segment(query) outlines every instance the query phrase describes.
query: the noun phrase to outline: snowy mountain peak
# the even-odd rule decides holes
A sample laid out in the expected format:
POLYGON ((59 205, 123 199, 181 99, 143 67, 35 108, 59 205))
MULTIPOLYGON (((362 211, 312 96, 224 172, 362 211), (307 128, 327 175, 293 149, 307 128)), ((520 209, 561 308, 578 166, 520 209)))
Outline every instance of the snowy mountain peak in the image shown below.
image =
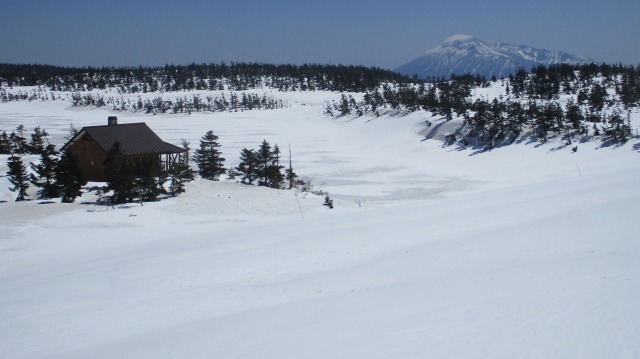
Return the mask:
POLYGON ((442 44, 455 43, 464 42, 468 42, 476 39, 475 37, 468 35, 461 34, 457 34, 445 39, 442 43, 442 44))
POLYGON ((452 74, 460 75, 468 73, 481 75, 490 78, 491 76, 504 77, 516 72, 519 67, 528 70, 534 66, 542 64, 547 65, 562 63, 586 63, 594 61, 585 57, 565 53, 519 45, 514 45, 499 43, 492 45, 470 35, 457 34, 446 39, 439 45, 429 50, 421 56, 399 67, 394 71, 410 76, 417 75, 422 78, 435 77, 448 77, 452 74))

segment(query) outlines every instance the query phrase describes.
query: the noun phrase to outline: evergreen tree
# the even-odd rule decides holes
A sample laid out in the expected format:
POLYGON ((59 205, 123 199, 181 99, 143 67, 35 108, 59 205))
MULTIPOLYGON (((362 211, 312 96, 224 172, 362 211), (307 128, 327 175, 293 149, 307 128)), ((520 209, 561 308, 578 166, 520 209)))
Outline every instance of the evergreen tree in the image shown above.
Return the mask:
POLYGON ((591 92, 589 95, 589 102, 591 107, 593 111, 602 111, 607 97, 607 93, 606 89, 599 84, 597 84, 592 87, 591 92))
POLYGON ((9 157, 8 162, 8 166, 9 170, 7 174, 9 181, 13 186, 13 188, 8 188, 13 192, 18 192, 16 199, 16 201, 21 201, 25 200, 26 192, 29 187, 29 184, 27 170, 20 156, 19 156, 14 153, 9 157))
POLYGON ((480 140, 484 140, 487 126, 487 123, 489 119, 489 112, 490 104, 483 100, 478 99, 474 102, 473 107, 475 114, 467 119, 467 121, 471 126, 471 131, 472 136, 480 140))
POLYGON ((68 148, 61 156, 55 168, 54 173, 55 181, 58 188, 62 203, 73 203, 77 197, 82 195, 82 187, 86 185, 87 181, 80 166, 78 157, 69 150, 68 148))
POLYGON ((74 124, 70 124, 67 136, 65 136, 65 139, 68 141, 72 139, 77 135, 78 131, 73 125, 74 124))
POLYGON ((640 100, 640 70, 639 66, 636 70, 632 67, 626 71, 622 78, 622 82, 619 93, 620 94, 620 98, 626 108, 636 105, 640 100))
POLYGON ((27 143, 24 137, 24 125, 19 125, 16 129, 16 131, 11 133, 9 137, 11 144, 12 152, 18 154, 24 154, 28 152, 27 143))
POLYGON ((175 164, 170 171, 169 176, 170 181, 169 186, 169 192, 171 196, 175 196, 181 193, 185 192, 185 184, 195 179, 195 172, 191 169, 187 163, 180 162, 175 164))
POLYGON ((289 145, 289 166, 287 170, 285 172, 285 177, 288 182, 289 182, 289 186, 288 189, 293 189, 295 181, 295 180, 298 176, 297 175, 293 170, 292 166, 291 149, 289 145))
POLYGON ((28 146, 28 151, 32 154, 41 154, 45 152, 45 144, 46 138, 49 134, 45 130, 41 130, 39 126, 34 129, 34 131, 31 135, 31 140, 28 146))
POLYGON ((240 164, 236 168, 242 176, 241 181, 247 184, 253 184, 253 181, 257 178, 258 158, 256 152, 246 148, 242 148, 240 156, 240 164))
POLYGON ((277 144, 275 144, 271 156, 272 161, 267 167, 265 171, 266 175, 267 185, 273 188, 281 188, 282 182, 284 181, 284 177, 281 171, 284 167, 280 165, 280 150, 277 144))
POLYGON ((273 159, 273 155, 270 144, 264 139, 259 148, 256 152, 257 165, 256 172, 260 178, 259 185, 264 186, 269 186, 268 175, 268 170, 267 170, 273 159))
POLYGON ((0 136, 0 154, 10 154, 11 152, 11 141, 8 134, 4 130, 0 136))
POLYGON ((169 171, 169 177, 170 181, 169 186, 169 192, 171 196, 175 196, 181 193, 185 192, 185 184, 195 179, 195 172, 190 168, 188 160, 188 154, 190 150, 189 144, 190 143, 183 139, 182 141, 182 145, 186 152, 180 155, 179 161, 177 161, 169 171))
POLYGON ((218 137, 210 130, 204 135, 200 141, 200 148, 195 151, 194 159, 199 169, 199 173, 202 178, 218 181, 219 180, 219 176, 225 172, 225 168, 223 166, 225 159, 220 156, 221 152, 217 149, 221 146, 217 143, 218 137))
POLYGON ((613 141, 618 142, 624 143, 632 136, 632 132, 630 124, 630 113, 628 113, 626 122, 623 118, 619 110, 615 110, 608 118, 608 124, 609 126, 606 133, 613 141))
POLYGON ((522 106, 519 102, 510 102, 507 107, 507 116, 510 120, 508 126, 508 130, 512 137, 512 143, 517 138, 522 131, 522 128, 526 121, 525 112, 522 106))
POLYGON ((157 200, 158 195, 165 192, 162 186, 163 180, 159 178, 160 170, 160 163, 157 155, 153 154, 143 156, 139 161, 137 161, 133 167, 135 179, 135 185, 141 201, 153 201, 157 200))
POLYGON ((242 176, 242 183, 252 184, 254 180, 258 179, 258 185, 262 186, 266 186, 274 188, 281 188, 284 177, 281 171, 284 167, 280 165, 280 150, 276 144, 272 150, 270 144, 264 139, 262 143, 257 151, 245 148, 241 151, 240 164, 235 168, 242 176))
POLYGON ((107 152, 107 156, 104 162, 105 174, 107 184, 106 191, 113 191, 113 195, 111 199, 111 203, 119 204, 133 201, 136 187, 136 180, 134 174, 133 167, 124 157, 119 142, 115 142, 111 149, 107 152))
POLYGON ((284 177, 281 171, 283 166, 272 164, 267 167, 266 172, 266 176, 267 180, 266 185, 272 188, 280 189, 282 186, 282 182, 284 181, 284 177))
POLYGON ((40 155, 40 162, 37 164, 31 163, 31 167, 34 172, 30 176, 30 180, 35 186, 40 188, 38 195, 40 199, 54 198, 58 197, 59 189, 55 181, 55 171, 57 164, 55 146, 49 143, 44 149, 40 155))
POLYGON ((345 94, 342 94, 338 108, 339 111, 342 116, 345 116, 351 113, 351 109, 349 101, 345 94))
POLYGON ((574 102, 573 98, 569 98, 565 107, 566 107, 565 114, 565 118, 569 123, 574 130, 578 130, 581 124, 585 119, 579 105, 574 102))

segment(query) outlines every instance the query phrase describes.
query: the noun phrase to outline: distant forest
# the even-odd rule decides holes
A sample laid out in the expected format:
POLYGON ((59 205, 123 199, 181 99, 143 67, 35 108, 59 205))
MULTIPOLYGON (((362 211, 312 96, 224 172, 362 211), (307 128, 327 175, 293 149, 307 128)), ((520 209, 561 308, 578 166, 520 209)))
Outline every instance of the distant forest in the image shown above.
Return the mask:
POLYGON ((584 139, 597 137, 606 142, 623 143, 634 135, 630 120, 632 109, 640 106, 640 67, 591 63, 579 65, 564 64, 534 67, 528 71, 522 68, 507 78, 489 81, 481 76, 471 74, 426 80, 420 80, 375 67, 332 65, 276 65, 253 63, 169 65, 161 67, 92 67, 74 68, 40 65, 0 64, 0 102, 67 99, 75 106, 111 107, 115 111, 145 112, 150 114, 231 111, 262 109, 266 110, 287 107, 287 103, 272 97, 243 92, 248 90, 273 89, 280 91, 330 91, 343 93, 339 101, 326 102, 324 112, 331 116, 361 116, 368 113, 377 114, 382 108, 410 112, 424 110, 447 121, 456 116, 464 120, 463 126, 447 138, 446 143, 492 148, 512 143, 523 135, 532 134, 542 142, 559 135, 569 144, 577 137, 584 139), (503 86, 505 95, 493 100, 474 97, 474 90, 490 86, 503 86), (203 98, 198 93, 171 99, 160 97, 164 93, 199 90, 228 91, 228 94, 209 95, 203 98), (153 93, 155 97, 127 98, 96 93, 94 88, 124 94, 153 93), (18 86, 38 86, 23 91, 18 86))
POLYGON ((382 83, 405 83, 411 80, 407 77, 382 68, 357 66, 309 64, 301 65, 276 65, 256 63, 214 64, 168 65, 160 67, 83 67, 79 68, 29 64, 0 64, 0 85, 12 86, 44 86, 54 91, 89 91, 93 89, 117 89, 124 93, 170 92, 192 90, 218 90, 243 91, 267 87, 285 91, 316 91, 363 92, 374 89, 382 83))

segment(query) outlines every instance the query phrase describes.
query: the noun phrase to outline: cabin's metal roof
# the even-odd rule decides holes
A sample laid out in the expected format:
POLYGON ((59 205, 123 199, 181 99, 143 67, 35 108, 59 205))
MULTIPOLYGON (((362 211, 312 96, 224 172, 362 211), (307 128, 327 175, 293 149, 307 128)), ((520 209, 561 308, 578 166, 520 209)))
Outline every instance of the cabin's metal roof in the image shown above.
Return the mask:
POLYGON ((144 123, 132 123, 128 124, 119 124, 83 127, 73 139, 63 146, 62 150, 71 145, 75 142, 88 136, 95 141, 102 149, 106 151, 110 150, 115 143, 119 142, 122 153, 126 155, 137 155, 153 153, 159 154, 178 153, 186 152, 186 150, 177 146, 164 142, 144 123))

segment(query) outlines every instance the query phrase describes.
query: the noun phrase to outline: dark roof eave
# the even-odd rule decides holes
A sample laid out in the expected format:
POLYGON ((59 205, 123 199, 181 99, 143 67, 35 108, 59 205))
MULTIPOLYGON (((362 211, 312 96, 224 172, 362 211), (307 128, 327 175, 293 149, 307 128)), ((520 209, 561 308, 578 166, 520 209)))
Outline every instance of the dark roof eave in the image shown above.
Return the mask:
POLYGON ((67 147, 69 147, 79 140, 86 132, 84 126, 81 130, 77 131, 77 132, 74 137, 73 137, 69 140, 60 148, 60 152, 64 152, 65 151, 67 147))
POLYGON ((134 123, 130 124, 99 126, 90 126, 84 127, 70 140, 60 149, 63 150, 72 145, 86 134, 90 135, 93 139, 104 151, 108 151, 116 141, 120 142, 123 154, 131 156, 141 155, 153 153, 160 154, 170 154, 183 153, 187 152, 185 149, 163 141, 144 123, 134 123), (123 132, 126 127, 127 131, 123 132))

